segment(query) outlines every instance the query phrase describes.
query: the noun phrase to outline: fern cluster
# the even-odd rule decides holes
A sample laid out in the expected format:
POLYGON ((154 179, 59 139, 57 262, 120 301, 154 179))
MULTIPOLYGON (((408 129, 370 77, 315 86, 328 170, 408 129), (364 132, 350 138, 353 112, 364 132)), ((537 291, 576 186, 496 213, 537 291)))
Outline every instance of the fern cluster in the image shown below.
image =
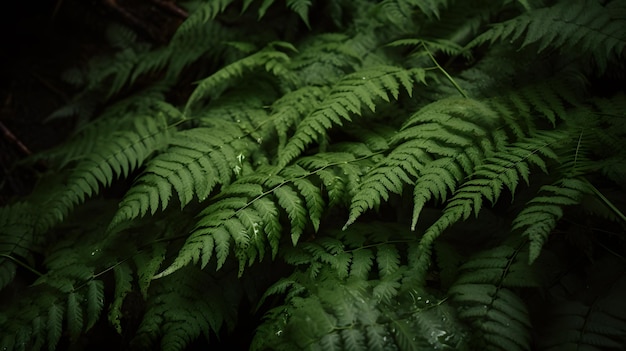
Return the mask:
POLYGON ((121 348, 183 350, 196 344, 223 345, 242 336, 251 350, 358 350, 479 349, 502 350, 620 349, 626 340, 626 316, 619 296, 624 293, 624 253, 626 154, 625 95, 598 85, 624 75, 626 1, 422 1, 200 0, 180 3, 191 13, 166 46, 142 42, 131 30, 116 25, 109 31, 114 51, 67 75, 84 90, 53 118, 77 117, 76 130, 68 141, 25 162, 45 161, 49 168, 32 194, 0 208, 0 347, 9 350, 33 350, 88 346, 88 336, 114 330, 121 348))

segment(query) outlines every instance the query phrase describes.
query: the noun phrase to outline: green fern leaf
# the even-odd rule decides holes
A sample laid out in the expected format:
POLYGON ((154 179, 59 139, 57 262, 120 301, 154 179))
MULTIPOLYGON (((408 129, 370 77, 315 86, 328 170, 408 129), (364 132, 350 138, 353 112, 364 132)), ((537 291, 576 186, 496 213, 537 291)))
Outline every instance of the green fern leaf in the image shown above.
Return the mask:
POLYGON ((28 268, 28 263, 32 262, 32 249, 34 244, 33 239, 33 228, 32 224, 35 219, 32 214, 32 209, 29 203, 21 202, 0 208, 0 291, 12 282, 15 276, 16 270, 16 262, 20 262, 20 258, 27 260, 27 263, 23 264, 28 268))
POLYGON ((150 251, 142 251, 133 257, 137 271, 137 282, 139 289, 145 300, 148 296, 148 289, 154 276, 157 272, 165 258, 166 249, 165 245, 159 244, 154 244, 150 251))
POLYGON ((527 167, 517 164, 525 163, 542 167, 545 163, 539 154, 545 158, 557 158, 550 146, 567 137, 567 134, 556 131, 538 134, 533 138, 528 138, 517 143, 512 144, 504 150, 493 154, 493 156, 483 161, 485 164, 477 166, 473 175, 476 178, 463 183, 456 191, 454 196, 448 201, 441 217, 427 229, 420 242, 420 257, 415 267, 419 273, 418 275, 422 280, 430 262, 431 246, 436 238, 440 236, 446 229, 459 221, 468 219, 473 212, 477 217, 483 205, 483 198, 488 198, 493 204, 501 194, 500 188, 505 185, 512 193, 517 186, 520 172, 523 178, 527 178, 527 167))
POLYGON ((353 251, 351 262, 350 271, 350 277, 359 280, 364 280, 368 277, 373 265, 373 258, 374 256, 371 250, 366 248, 360 248, 353 251))
POLYGON ((562 207, 578 204, 582 200, 584 193, 590 193, 587 181, 580 179, 563 179, 554 185, 546 185, 541 188, 539 192, 547 195, 538 196, 528 202, 527 206, 519 213, 513 222, 513 229, 523 229, 522 235, 528 237, 530 241, 530 248, 529 263, 535 262, 540 253, 542 248, 550 233, 556 226, 558 221, 563 215, 562 207))
POLYGON ((64 309, 60 306, 54 303, 50 307, 48 311, 47 320, 47 327, 48 333, 47 337, 49 349, 51 351, 55 350, 58 343, 61 338, 63 331, 64 309))
POLYGON ((493 347, 497 349, 516 350, 528 350, 530 345, 528 314, 522 300, 508 289, 501 288, 488 284, 464 284, 466 285, 451 287, 450 292, 456 301, 464 306, 459 311, 459 318, 470 320, 474 328, 482 333, 479 337, 485 341, 484 347, 493 347), (512 316, 500 311, 499 306, 517 306, 515 312, 520 311, 522 312, 512 316))
POLYGON ((286 180, 278 176, 262 176, 252 175, 240 179, 222 190, 222 198, 211 204, 201 212, 195 228, 189 236, 179 254, 172 264, 162 272, 156 275, 155 278, 163 277, 172 273, 190 263, 196 263, 201 259, 203 268, 209 261, 215 249, 218 269, 223 265, 227 258, 231 247, 230 240, 235 242, 234 248, 242 269, 246 262, 251 263, 255 257, 262 258, 265 249, 264 245, 268 240, 274 255, 277 249, 281 226, 278 220, 279 213, 276 204, 262 199, 271 194, 276 195, 276 202, 288 215, 292 228, 292 237, 296 240, 301 234, 308 222, 307 210, 297 192, 287 184, 286 180), (262 182, 271 189, 265 192, 262 185, 254 182, 262 182))
POLYGON ((121 222, 145 215, 149 210, 152 215, 156 212, 160 205, 163 209, 167 208, 173 189, 178 195, 181 207, 186 206, 195 196, 202 202, 217 184, 229 184, 234 174, 233 169, 238 161, 236 146, 237 137, 217 130, 206 128, 196 128, 173 134, 171 141, 171 147, 167 149, 167 153, 157 156, 149 161, 143 174, 128 192, 120 204, 120 207, 110 227, 113 227, 121 222))
POLYGON ((238 61, 226 66, 217 72, 201 81, 192 93, 187 102, 184 114, 188 116, 192 105, 207 96, 215 97, 221 93, 224 85, 229 83, 236 78, 242 76, 245 72, 254 70, 259 68, 263 68, 275 74, 280 74, 283 66, 289 61, 289 57, 284 53, 275 49, 274 47, 286 47, 295 50, 290 44, 284 43, 274 43, 273 45, 238 61))
POLYGON ((87 284, 87 291, 85 295, 86 300, 87 304, 86 309, 86 313, 87 319, 85 325, 85 329, 86 331, 91 329, 99 319, 104 305, 104 283, 100 280, 92 279, 87 284))
POLYGON ((70 337, 73 342, 76 342, 83 329, 84 324, 83 315, 83 311, 81 306, 79 302, 80 297, 77 293, 71 292, 73 293, 68 294, 67 307, 66 314, 67 312, 67 326, 70 337))
POLYGON ((301 121, 304 116, 308 115, 321 100, 325 91, 322 87, 305 86, 305 87, 289 92, 285 94, 274 102, 271 107, 271 114, 269 118, 274 126, 278 135, 279 153, 287 142, 288 133, 289 129, 297 125, 301 121))
POLYGON ((394 336, 396 341, 398 345, 401 350, 418 351, 423 349, 421 344, 415 336, 414 331, 407 323, 402 323, 398 322, 394 323, 394 336))
POLYGON ((104 142, 91 153, 87 154, 76 166, 69 175, 64 187, 53 194, 46 194, 52 197, 45 202, 45 209, 38 219, 36 225, 37 230, 45 230, 66 217, 75 205, 83 202, 85 198, 99 192, 101 185, 108 186, 116 176, 121 176, 138 167, 153 152, 161 148, 166 142, 168 135, 167 129, 164 125, 164 118, 161 114, 157 118, 150 116, 135 117, 133 129, 127 131, 114 133, 106 143, 104 142))
POLYGON ((400 256, 396 248, 392 245, 386 244, 388 245, 382 245, 377 248, 376 255, 376 260, 378 267, 379 273, 382 279, 388 278, 394 274, 398 270, 400 263, 400 256))
POLYGON ((122 307, 125 298, 128 293, 132 291, 132 271, 128 264, 124 263, 114 266, 115 284, 115 292, 114 299, 110 306, 109 313, 109 321, 120 335, 122 332, 122 327, 121 320, 123 316, 122 307))
POLYGON ((306 25, 306 26, 310 28, 309 17, 309 10, 312 4, 311 0, 287 0, 287 6, 296 13, 297 13, 302 20, 306 25))
POLYGON ((481 335, 478 342, 485 343, 484 347, 493 347, 510 350, 527 350, 530 346, 530 337, 529 332, 530 324, 527 310, 522 300, 511 291, 508 287, 527 287, 535 285, 536 281, 529 268, 525 254, 524 245, 520 245, 516 248, 504 245, 490 250, 486 250, 470 258, 460 269, 460 275, 449 291, 453 299, 460 304, 459 317, 468 320, 471 324, 481 335))
POLYGON ((404 12, 404 16, 406 16, 407 11, 410 12, 415 9, 419 10, 420 12, 428 18, 439 18, 441 10, 446 8, 450 1, 448 0, 429 0, 425 1, 409 0, 387 0, 383 2, 386 6, 384 7, 388 10, 390 5, 392 5, 396 8, 400 9, 404 12))
POLYGON ((177 274, 170 275, 154 282, 149 298, 146 302, 146 312, 141 323, 130 344, 133 348, 170 350, 177 351, 186 349, 195 340, 202 335, 208 339, 212 330, 217 335, 225 322, 231 327, 238 316, 236 307, 242 293, 233 284, 237 279, 231 275, 221 280, 206 272, 194 267, 187 267, 177 274))
POLYGON ((550 47, 557 48, 565 48, 574 53, 576 51, 591 54, 600 68, 604 70, 609 59, 620 56, 626 46, 625 33, 623 19, 613 17, 608 6, 603 6, 597 1, 589 0, 572 4, 567 1, 560 1, 552 7, 534 9, 512 19, 495 25, 467 46, 471 47, 489 41, 493 42, 507 39, 514 41, 523 38, 522 47, 536 43, 538 53, 550 47))
POLYGON ((412 227, 415 227, 421 209, 434 193, 440 198, 445 199, 445 194, 452 191, 456 186, 457 181, 468 175, 480 160, 480 155, 495 149, 497 145, 488 139, 476 139, 476 135, 486 135, 487 131, 497 124, 499 118, 487 105, 474 100, 455 98, 448 98, 428 105, 417 112, 405 123, 401 132, 393 138, 396 146, 390 154, 369 173, 351 203, 350 216, 346 226, 352 223, 367 210, 375 207, 383 200, 387 200, 390 193, 401 193, 403 185, 415 183, 411 178, 418 177, 415 187, 415 204, 412 227))
POLYGON ((288 142, 279 157, 279 164, 283 166, 287 164, 301 153, 307 146, 326 134, 326 131, 334 125, 341 125, 346 121, 351 121, 351 115, 361 116, 363 105, 374 111, 376 107, 376 98, 389 102, 391 98, 397 99, 401 86, 411 95, 415 82, 424 81, 424 70, 409 71, 389 66, 374 66, 349 74, 336 83, 318 108, 303 119, 292 138, 288 142))
POLYGON ((253 205, 256 210, 262 216, 263 232, 266 233, 268 242, 272 252, 272 258, 274 258, 278 252, 280 240, 280 233, 282 233, 282 226, 279 220, 279 211, 275 202, 267 198, 261 198, 256 200, 253 205))
POLYGON ((302 203, 302 201, 296 192, 290 186, 282 186, 275 189, 274 192, 280 206, 287 212, 291 225, 291 239, 294 246, 298 243, 299 239, 305 228, 306 223, 303 219, 307 217, 307 212, 302 203))
POLYGON ((178 29, 176 35, 181 35, 201 26, 207 22, 215 18, 219 14, 223 12, 234 0, 218 0, 203 3, 196 11, 194 11, 178 29))

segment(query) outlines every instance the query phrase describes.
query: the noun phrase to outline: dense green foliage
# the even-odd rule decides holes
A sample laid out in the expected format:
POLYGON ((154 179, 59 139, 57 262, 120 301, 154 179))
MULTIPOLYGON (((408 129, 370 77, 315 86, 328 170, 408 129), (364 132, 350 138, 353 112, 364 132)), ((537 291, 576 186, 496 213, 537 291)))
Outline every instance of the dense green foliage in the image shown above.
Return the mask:
POLYGON ((183 350, 199 343, 217 346, 234 334, 254 350, 597 350, 622 349, 626 341, 626 264, 624 247, 626 183, 626 101, 624 93, 611 87, 626 75, 626 0, 551 1, 471 0, 328 0, 196 0, 181 3, 190 13, 166 46, 150 44, 126 27, 112 25, 109 34, 114 53, 68 72, 65 77, 83 90, 53 118, 76 118, 76 130, 65 144, 32 157, 49 165, 34 192, 0 209, 0 349, 32 350, 87 346, 88 337, 113 327, 124 349, 183 350))

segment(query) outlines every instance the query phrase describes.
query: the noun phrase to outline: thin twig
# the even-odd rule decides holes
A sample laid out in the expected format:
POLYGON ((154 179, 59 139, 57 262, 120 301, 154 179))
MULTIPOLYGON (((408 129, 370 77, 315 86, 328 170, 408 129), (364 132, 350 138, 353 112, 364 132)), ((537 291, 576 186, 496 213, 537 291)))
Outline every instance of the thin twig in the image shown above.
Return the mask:
POLYGON ((443 67, 441 67, 437 60, 434 57, 428 48, 425 42, 422 41, 422 45, 430 58, 437 67, 447 78, 453 85, 456 89, 464 98, 468 98, 467 94, 458 84, 447 72, 443 67))
POLYGON ((28 147, 21 142, 1 121, 0 124, 0 128, 7 139, 12 142, 15 143, 22 152, 27 155, 31 155, 32 153, 28 148, 28 147))

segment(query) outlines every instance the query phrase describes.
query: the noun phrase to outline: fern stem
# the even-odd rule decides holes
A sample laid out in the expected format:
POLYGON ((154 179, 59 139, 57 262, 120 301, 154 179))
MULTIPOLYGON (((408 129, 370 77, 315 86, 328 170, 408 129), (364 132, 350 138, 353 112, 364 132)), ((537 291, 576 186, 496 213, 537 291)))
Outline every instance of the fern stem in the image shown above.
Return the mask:
POLYGON ((18 265, 24 268, 40 277, 44 275, 43 274, 27 264, 21 261, 10 255, 4 254, 0 254, 0 257, 3 257, 8 259, 12 261, 18 265))
POLYGON ((594 194, 610 209, 625 223, 626 223, 626 216, 609 200, 592 184, 587 180, 586 181, 587 183, 594 194))
POLYGON ((467 94, 458 84, 437 61, 432 54, 425 43, 422 40, 421 43, 429 57, 437 67, 446 77, 453 85, 456 89, 464 98, 468 98, 467 94))

